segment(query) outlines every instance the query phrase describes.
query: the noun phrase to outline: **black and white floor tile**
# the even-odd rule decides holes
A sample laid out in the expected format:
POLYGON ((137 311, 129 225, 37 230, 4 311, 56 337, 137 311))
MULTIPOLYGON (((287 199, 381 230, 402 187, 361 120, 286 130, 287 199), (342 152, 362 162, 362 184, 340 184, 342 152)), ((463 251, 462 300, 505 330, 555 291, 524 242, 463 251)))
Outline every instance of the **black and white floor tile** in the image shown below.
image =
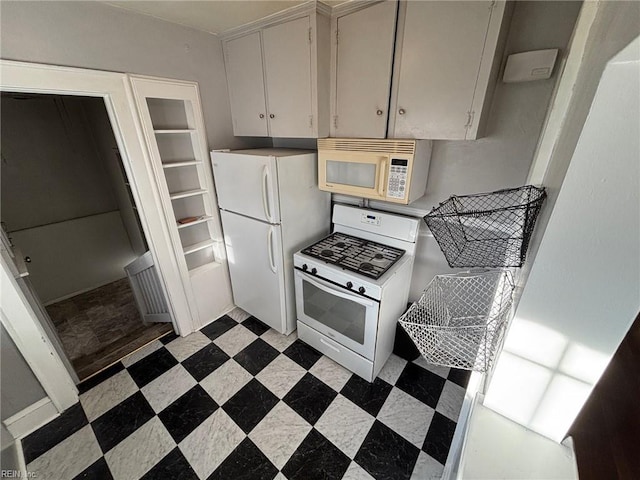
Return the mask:
POLYGON ((143 479, 297 480, 332 479, 431 479, 441 477, 469 377, 467 372, 429 365, 421 359, 411 363, 393 354, 374 383, 368 383, 297 339, 295 333, 285 338, 251 317, 241 323, 225 316, 198 332, 183 338, 172 335, 156 341, 80 386, 80 402, 22 441, 28 469, 40 478, 61 480, 81 478, 126 480, 143 479))

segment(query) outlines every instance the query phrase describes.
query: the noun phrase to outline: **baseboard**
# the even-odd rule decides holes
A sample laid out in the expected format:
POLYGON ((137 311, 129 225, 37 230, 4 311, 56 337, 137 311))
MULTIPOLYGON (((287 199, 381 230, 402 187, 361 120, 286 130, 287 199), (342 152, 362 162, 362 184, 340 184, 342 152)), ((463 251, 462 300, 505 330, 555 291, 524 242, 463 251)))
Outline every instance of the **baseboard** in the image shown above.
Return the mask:
POLYGON ((50 397, 46 397, 33 404, 14 415, 6 419, 3 423, 15 439, 20 439, 25 437, 58 416, 59 412, 49 398, 50 397))
POLYGON ((43 302, 43 306, 46 307, 51 305, 71 298, 105 286, 128 277, 125 276, 123 277, 117 278, 105 281, 95 285, 85 288, 79 290, 48 301, 47 302, 43 302))

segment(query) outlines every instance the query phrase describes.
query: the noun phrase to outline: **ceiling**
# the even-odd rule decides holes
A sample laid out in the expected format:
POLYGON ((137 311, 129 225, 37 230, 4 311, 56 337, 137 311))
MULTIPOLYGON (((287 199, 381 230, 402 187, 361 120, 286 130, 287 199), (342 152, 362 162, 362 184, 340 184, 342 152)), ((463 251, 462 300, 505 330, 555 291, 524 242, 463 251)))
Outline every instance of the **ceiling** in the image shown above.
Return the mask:
MULTIPOLYGON (((131 0, 127 1, 109 1, 105 3, 112 6, 152 16, 167 21, 214 34, 219 34, 233 28, 246 24, 264 17, 306 2, 307 0, 203 0, 196 1, 186 0, 167 0, 150 1, 131 0)), ((328 0, 323 2, 330 6, 334 6, 346 0, 328 0)))

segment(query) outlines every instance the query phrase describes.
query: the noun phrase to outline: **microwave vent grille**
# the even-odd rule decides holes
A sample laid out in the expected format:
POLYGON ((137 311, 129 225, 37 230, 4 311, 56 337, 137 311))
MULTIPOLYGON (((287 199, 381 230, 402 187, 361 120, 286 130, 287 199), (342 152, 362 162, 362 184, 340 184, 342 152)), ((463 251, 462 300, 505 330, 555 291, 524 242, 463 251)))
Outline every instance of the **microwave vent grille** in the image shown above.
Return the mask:
POLYGON ((374 139, 329 138, 318 139, 318 150, 347 151, 353 152, 356 151, 381 153, 414 155, 415 151, 415 140, 374 139))

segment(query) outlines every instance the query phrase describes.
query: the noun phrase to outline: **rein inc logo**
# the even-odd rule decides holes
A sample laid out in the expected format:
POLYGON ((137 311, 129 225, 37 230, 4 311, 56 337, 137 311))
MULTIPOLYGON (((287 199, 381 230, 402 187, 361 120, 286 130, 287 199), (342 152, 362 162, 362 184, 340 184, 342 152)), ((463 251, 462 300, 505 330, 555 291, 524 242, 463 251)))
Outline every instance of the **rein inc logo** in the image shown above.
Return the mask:
POLYGON ((0 472, 0 478, 37 478, 37 472, 25 472, 18 470, 8 470, 2 469, 0 472))

